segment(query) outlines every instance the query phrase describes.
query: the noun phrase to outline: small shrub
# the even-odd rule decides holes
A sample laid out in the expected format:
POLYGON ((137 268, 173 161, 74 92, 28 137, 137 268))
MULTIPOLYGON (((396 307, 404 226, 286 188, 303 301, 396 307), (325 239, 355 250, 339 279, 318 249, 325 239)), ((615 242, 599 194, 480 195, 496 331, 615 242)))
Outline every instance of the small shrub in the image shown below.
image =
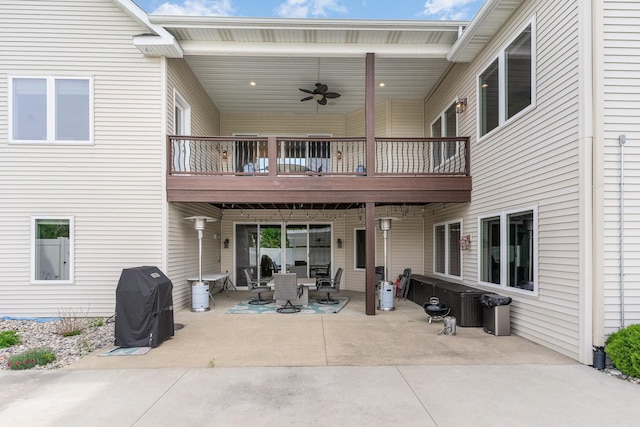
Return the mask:
POLYGON ((610 335, 606 341, 605 346, 605 351, 610 358, 614 366, 624 374, 634 377, 640 377, 640 324, 634 324, 620 330, 610 335))
POLYGON ((104 319, 101 317, 96 317, 94 318, 89 318, 88 321, 88 326, 92 328, 102 327, 104 324, 104 319))
POLYGON ((16 331, 12 330, 6 330, 4 331, 0 331, 0 348, 10 347, 19 343, 20 341, 20 337, 16 331))
POLYGON ((11 370, 23 370, 32 368, 38 366, 46 365, 56 360, 55 354, 51 348, 35 348, 11 356, 8 358, 7 365, 11 370))
POLYGON ((64 309, 59 311, 59 315, 60 319, 57 328, 57 333, 65 337, 80 335, 86 326, 86 314, 79 313, 72 309, 64 309))

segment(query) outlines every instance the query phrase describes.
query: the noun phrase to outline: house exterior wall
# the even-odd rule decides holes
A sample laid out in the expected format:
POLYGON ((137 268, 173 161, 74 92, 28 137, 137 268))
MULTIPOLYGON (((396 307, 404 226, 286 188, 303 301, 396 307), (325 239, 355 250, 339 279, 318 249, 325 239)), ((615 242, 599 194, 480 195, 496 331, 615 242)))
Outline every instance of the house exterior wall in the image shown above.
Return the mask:
POLYGON ((343 115, 320 114, 267 114, 221 113, 221 135, 226 136, 238 133, 245 134, 297 135, 318 134, 330 134, 337 137, 345 136, 345 119, 343 115))
MULTIPOLYGON (((340 210, 333 211, 303 210, 285 211, 263 210, 241 211, 237 209, 224 209, 220 232, 222 241, 228 238, 231 243, 228 249, 221 249, 221 271, 235 272, 234 226, 239 223, 282 224, 284 218, 288 224, 321 224, 328 223, 332 224, 332 242, 333 250, 332 269, 334 273, 341 266, 344 270, 341 283, 341 289, 364 292, 366 286, 364 269, 355 269, 354 229, 364 229, 364 206, 360 209, 340 210), (338 249, 336 241, 342 239, 343 247, 338 249)), ((393 221, 391 230, 388 237, 388 260, 389 280, 394 281, 408 266, 416 274, 423 274, 424 262, 424 255, 420 248, 420 243, 414 239, 417 230, 422 230, 423 214, 422 208, 413 206, 404 210, 398 206, 377 208, 375 217, 386 216, 398 217, 398 221, 393 221)), ((376 226, 376 265, 384 266, 384 241, 381 231, 376 226)), ((234 283, 237 278, 234 274, 234 283)))
MULTIPOLYGON (((471 203, 467 205, 445 206, 427 209, 425 231, 425 246, 433 245, 433 223, 462 217, 464 233, 471 235, 472 244, 469 250, 464 251, 463 283, 512 297, 511 314, 512 332, 576 359, 581 358, 581 296, 580 195, 581 187, 579 162, 582 146, 578 136, 580 91, 579 73, 580 53, 578 3, 570 1, 556 2, 540 0, 525 2, 471 63, 455 65, 439 87, 425 102, 425 128, 457 97, 468 97, 467 111, 458 115, 460 134, 471 136, 472 175, 474 180, 471 203), (507 210, 534 207, 538 209, 538 294, 478 285, 478 217, 507 210), (482 138, 478 138, 477 79, 484 70, 532 18, 535 18, 536 50, 536 104, 534 108, 501 126, 482 138)), ((430 248, 426 269, 433 271, 433 254, 430 248)))
POLYGON ((154 265, 164 269, 163 220, 163 167, 165 163, 163 146, 160 59, 146 58, 133 46, 132 37, 144 31, 109 0, 79 1, 8 1, 0 2, 0 65, 0 233, 4 239, 0 252, 0 315, 39 316, 58 316, 60 310, 74 310, 91 315, 109 315, 114 312, 116 288, 122 269, 142 265, 154 265), (8 143, 8 86, 10 76, 79 76, 93 78, 94 138, 92 145, 8 143), (71 285, 31 283, 31 219, 32 215, 51 216, 72 216, 74 220, 74 281, 71 285))
MULTIPOLYGON (((219 220, 220 210, 207 204, 199 203, 194 204, 172 203, 168 205, 168 223, 166 231, 167 239, 167 274, 174 286, 173 296, 175 308, 190 306, 192 297, 191 288, 188 278, 198 276, 199 268, 197 231, 193 227, 193 222, 183 219, 192 216, 207 216, 219 220)), ((220 112, 205 91, 187 64, 183 59, 167 59, 166 64, 166 109, 167 119, 166 128, 168 134, 174 134, 175 107, 174 98, 176 92, 190 108, 190 134, 202 136, 220 135, 220 112)), ((204 273, 221 271, 220 260, 221 247, 220 232, 220 220, 206 225, 202 242, 203 250, 202 269, 204 273)))
POLYGON ((595 14, 597 41, 594 59, 596 69, 594 81, 598 95, 594 116, 602 120, 595 133, 596 167, 601 172, 596 183, 596 203, 601 209, 600 215, 596 217, 595 229, 599 231, 602 245, 593 256, 603 260, 603 268, 596 273, 595 280, 604 284, 604 291, 601 299, 595 298, 604 307, 602 335, 607 336, 622 327, 640 322, 640 176, 637 172, 640 168, 640 65, 640 34, 636 31, 640 23, 640 5, 636 2, 608 1, 597 2, 595 14), (620 135, 626 135, 626 142, 623 150, 620 143, 620 135), (624 182, 624 193, 621 199, 621 182, 624 182), (624 166, 621 168, 621 157, 624 150, 624 166), (623 217, 621 218, 621 200, 623 200, 623 217), (622 307, 621 295, 624 302, 624 311, 622 307), (620 275, 622 265, 624 274, 620 275), (622 283, 625 289, 621 293, 622 283))

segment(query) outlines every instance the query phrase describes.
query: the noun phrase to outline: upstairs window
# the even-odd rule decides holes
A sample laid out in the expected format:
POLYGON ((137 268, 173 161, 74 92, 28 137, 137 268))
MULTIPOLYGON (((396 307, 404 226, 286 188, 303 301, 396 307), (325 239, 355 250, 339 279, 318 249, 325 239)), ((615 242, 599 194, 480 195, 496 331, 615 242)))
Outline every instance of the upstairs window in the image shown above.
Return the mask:
POLYGON ((87 78, 62 78, 46 77, 42 78, 20 77, 10 78, 10 137, 13 142, 43 142, 54 143, 83 142, 87 143, 92 141, 92 81, 87 78))
MULTIPOLYGON (((458 126, 455 101, 444 111, 440 115, 431 125, 431 136, 435 138, 440 137, 453 137, 457 136, 457 130, 458 126)), ((432 146, 432 165, 434 170, 458 153, 458 147, 455 141, 441 141, 439 142, 434 142, 432 146)))
POLYGON ((535 47, 534 22, 530 22, 524 29, 498 56, 479 76, 478 80, 479 122, 479 130, 480 136, 484 136, 528 108, 534 105, 535 101, 534 91, 535 47))

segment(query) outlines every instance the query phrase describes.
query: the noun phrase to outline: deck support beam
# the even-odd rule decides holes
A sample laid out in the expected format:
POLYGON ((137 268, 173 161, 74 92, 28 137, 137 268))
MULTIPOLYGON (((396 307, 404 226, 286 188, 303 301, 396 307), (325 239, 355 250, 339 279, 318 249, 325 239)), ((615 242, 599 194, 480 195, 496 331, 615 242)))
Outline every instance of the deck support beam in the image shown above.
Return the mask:
POLYGON ((366 268, 365 279, 365 310, 367 315, 375 315, 375 294, 376 290, 375 275, 375 203, 368 202, 365 206, 365 225, 366 229, 365 234, 365 264, 366 268))
MULTIPOLYGON (((366 159, 367 175, 375 175, 375 151, 376 147, 375 140, 375 53, 367 53, 366 57, 365 72, 365 126, 366 148, 366 159)), ((365 223, 366 230, 365 267, 366 271, 365 278, 366 282, 365 287, 365 310, 367 315, 375 315, 375 292, 376 288, 375 279, 375 203, 371 202, 366 202, 365 223)))

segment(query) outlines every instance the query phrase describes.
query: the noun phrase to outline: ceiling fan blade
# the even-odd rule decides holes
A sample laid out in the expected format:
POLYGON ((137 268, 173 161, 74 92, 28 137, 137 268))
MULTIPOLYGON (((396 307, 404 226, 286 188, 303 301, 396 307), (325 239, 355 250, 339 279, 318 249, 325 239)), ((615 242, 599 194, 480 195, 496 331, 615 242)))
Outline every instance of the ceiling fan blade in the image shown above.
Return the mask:
POLYGON ((326 105, 327 103, 327 99, 324 97, 322 98, 317 101, 318 103, 318 104, 322 105, 326 105))
POLYGON ((317 84, 316 83, 317 87, 316 91, 318 91, 318 93, 322 93, 323 94, 327 92, 328 88, 329 87, 325 84, 317 84))
POLYGON ((299 88, 300 91, 311 94, 314 94, 314 91, 313 91, 306 89, 299 88))
POLYGON ((313 96, 309 96, 307 97, 306 97, 300 100, 301 101, 305 101, 313 99, 313 96))
POLYGON ((331 92, 327 92, 323 95, 327 98, 332 99, 337 98, 341 96, 339 93, 331 92))

